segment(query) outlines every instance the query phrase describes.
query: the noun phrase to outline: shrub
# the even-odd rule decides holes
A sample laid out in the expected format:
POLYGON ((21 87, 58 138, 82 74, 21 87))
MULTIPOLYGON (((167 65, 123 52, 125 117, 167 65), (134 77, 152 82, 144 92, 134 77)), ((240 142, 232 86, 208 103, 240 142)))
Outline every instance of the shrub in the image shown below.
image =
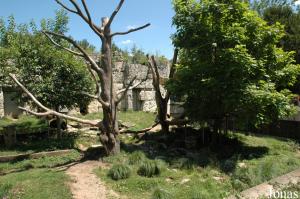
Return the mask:
POLYGON ((160 188, 156 188, 158 189, 155 189, 152 195, 152 198, 150 199, 169 199, 171 198, 171 194, 165 190, 160 188))
POLYGON ((138 174, 142 176, 148 177, 152 177, 158 175, 160 175, 161 171, 161 170, 157 162, 155 161, 151 161, 147 160, 149 161, 144 161, 140 166, 138 170, 138 174))
POLYGON ((224 160, 226 161, 222 164, 221 165, 222 170, 225 172, 231 172, 235 170, 236 165, 236 161, 229 159, 228 160, 224 160))
POLYGON ((113 165, 111 169, 108 172, 108 176, 114 180, 117 180, 126 179, 130 177, 131 171, 129 167, 125 165, 119 164, 115 165, 113 165))
POLYGON ((145 154, 141 151, 137 151, 133 152, 129 157, 129 161, 128 159, 130 165, 133 165, 142 163, 146 158, 145 154))

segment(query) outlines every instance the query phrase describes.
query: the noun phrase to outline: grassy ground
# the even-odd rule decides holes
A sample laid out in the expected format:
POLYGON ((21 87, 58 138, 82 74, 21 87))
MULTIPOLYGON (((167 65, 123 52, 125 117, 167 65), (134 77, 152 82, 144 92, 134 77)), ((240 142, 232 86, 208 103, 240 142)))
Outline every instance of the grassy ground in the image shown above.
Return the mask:
POLYGON ((34 169, 18 173, 14 173, 3 176, 0 177, 0 198, 19 199, 19 198, 26 199, 71 199, 72 196, 68 187, 66 183, 69 181, 69 178, 62 172, 55 171, 47 169, 34 169))
POLYGON ((13 119, 8 117, 0 119, 0 134, 2 134, 5 127, 12 126, 13 126, 16 128, 17 134, 31 134, 33 133, 47 131, 47 127, 48 127, 47 123, 45 120, 37 119, 36 117, 32 116, 23 115, 18 119, 13 119))
POLYGON ((235 137, 243 144, 234 152, 228 156, 220 156, 220 154, 228 152, 225 147, 218 151, 206 148, 196 151, 190 151, 186 154, 181 156, 177 154, 175 157, 163 145, 151 143, 149 147, 145 147, 145 142, 136 147, 144 151, 147 159, 159 161, 162 166, 162 172, 160 176, 149 178, 139 176, 137 173, 141 161, 133 165, 130 165, 130 159, 136 155, 130 151, 127 147, 119 156, 103 159, 112 165, 120 164, 129 165, 131 171, 131 175, 128 179, 116 181, 107 176, 108 169, 99 169, 94 172, 110 187, 121 195, 125 195, 129 198, 154 198, 199 199, 206 199, 223 198, 231 194, 235 194, 243 190, 291 171, 300 167, 300 160, 299 145, 292 141, 267 137, 246 136, 241 134, 231 135, 235 137))
POLYGON ((18 161, 7 163, 0 163, 0 198, 19 199, 19 198, 26 199, 58 199, 72 199, 71 194, 67 183, 69 179, 63 171, 56 171, 51 169, 51 168, 77 161, 81 158, 80 154, 75 150, 69 154, 56 157, 43 157, 38 159, 18 161))
POLYGON ((76 161, 78 161, 81 157, 79 152, 75 150, 74 150, 68 154, 59 156, 47 157, 43 157, 36 159, 29 159, 20 161, 16 161, 4 163, 0 163, 0 174, 4 174, 19 171, 17 172, 38 168, 51 168, 70 163, 76 161))
MULTIPOLYGON (((144 112, 138 111, 128 111, 124 112, 118 112, 118 119, 122 121, 123 122, 129 123, 133 125, 135 125, 130 129, 133 130, 140 130, 148 127, 154 124, 155 116, 155 114, 151 113, 144 112)), ((102 113, 92 113, 84 116, 80 115, 79 116, 79 117, 87 119, 98 120, 102 119, 102 113)))

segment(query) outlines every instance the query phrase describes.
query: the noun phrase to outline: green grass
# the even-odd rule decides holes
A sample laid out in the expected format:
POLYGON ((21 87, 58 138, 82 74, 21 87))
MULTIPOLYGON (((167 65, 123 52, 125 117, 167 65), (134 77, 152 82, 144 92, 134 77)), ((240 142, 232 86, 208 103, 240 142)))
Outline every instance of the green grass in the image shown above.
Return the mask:
POLYGON ((50 169, 51 168, 70 163, 79 160, 81 157, 79 153, 75 150, 68 154, 54 157, 44 157, 36 159, 19 161, 7 163, 0 163, 0 173, 6 173, 6 175, 0 176, 0 198, 4 198, 15 199, 19 198, 26 199, 71 199, 72 196, 67 183, 70 180, 63 171, 59 171, 50 169))
POLYGON ((15 126, 17 134, 29 134, 38 132, 42 132, 47 131, 48 125, 46 121, 44 120, 39 119, 33 116, 28 116, 24 115, 22 116, 16 120, 8 117, 0 119, 0 134, 2 134, 5 127, 11 126, 15 126))
POLYGON ((59 156, 47 157, 47 156, 36 159, 30 159, 19 161, 10 162, 4 163, 0 163, 0 174, 3 173, 8 173, 12 171, 20 171, 37 168, 51 168, 69 163, 79 160, 81 157, 80 153, 75 150, 74 150, 68 154, 59 156))
POLYGON ((152 148, 144 149, 148 153, 146 157, 136 152, 132 154, 124 151, 117 156, 105 158, 104 161, 111 164, 124 164, 129 166, 132 171, 132 175, 127 179, 115 181, 107 176, 108 168, 97 169, 95 172, 110 188, 119 193, 133 199, 143 198, 147 199, 158 198, 195 199, 204 199, 225 198, 231 194, 235 194, 243 190, 294 170, 300 167, 300 160, 299 145, 292 141, 284 139, 260 136, 246 136, 242 134, 237 134, 238 139, 243 142, 243 147, 236 153, 232 156, 226 159, 218 159, 218 155, 208 149, 203 149, 197 152, 193 151, 187 156, 171 158, 165 150, 159 150, 153 153, 156 149, 152 148), (160 163, 165 165, 165 168, 160 175, 149 178, 138 175, 138 169, 142 161, 154 159, 159 159, 160 163))
POLYGON ((15 199, 19 198, 26 199, 71 199, 72 197, 71 193, 68 187, 67 183, 70 179, 63 172, 48 170, 50 169, 33 169, 35 170, 24 171, 26 172, 8 174, 8 175, 0 177, 0 198, 4 198, 15 199))
MULTIPOLYGON (((129 129, 131 130, 140 130, 148 127, 154 124, 155 116, 157 116, 153 113, 150 113, 138 111, 127 111, 125 112, 118 112, 118 119, 122 121, 122 122, 126 122, 130 123, 134 125, 135 126, 129 129)), ((101 120, 102 118, 102 113, 91 113, 84 116, 80 115, 79 116, 79 117, 87 119, 97 120, 101 120)))

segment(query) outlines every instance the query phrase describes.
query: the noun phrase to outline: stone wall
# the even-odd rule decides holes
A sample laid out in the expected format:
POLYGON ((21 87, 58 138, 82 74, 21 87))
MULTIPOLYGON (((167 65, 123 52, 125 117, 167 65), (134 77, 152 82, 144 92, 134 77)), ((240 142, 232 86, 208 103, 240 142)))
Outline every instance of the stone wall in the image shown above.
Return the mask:
MULTIPOLYGON (((155 92, 152 83, 152 75, 148 66, 143 65, 139 64, 128 64, 121 62, 115 63, 114 72, 115 89, 118 90, 124 88, 126 88, 133 78, 137 78, 133 83, 133 85, 137 84, 142 81, 138 86, 128 91, 128 92, 121 104, 120 109, 123 110, 129 110, 140 111, 155 112, 157 108, 155 100, 155 92)), ((165 78, 168 77, 169 71, 169 66, 160 66, 159 70, 161 77, 165 78)))

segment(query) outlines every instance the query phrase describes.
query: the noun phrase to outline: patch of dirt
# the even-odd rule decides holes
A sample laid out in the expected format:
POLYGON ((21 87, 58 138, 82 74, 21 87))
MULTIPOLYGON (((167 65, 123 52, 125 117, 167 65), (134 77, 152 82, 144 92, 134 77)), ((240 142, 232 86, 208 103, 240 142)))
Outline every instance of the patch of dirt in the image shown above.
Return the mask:
POLYGON ((94 169, 101 167, 105 167, 106 166, 102 163, 98 161, 88 161, 81 163, 71 166, 66 170, 66 174, 70 176, 71 178, 70 188, 74 199, 104 199, 113 198, 120 199, 121 197, 116 193, 111 190, 107 189, 97 176, 93 173, 94 169))

